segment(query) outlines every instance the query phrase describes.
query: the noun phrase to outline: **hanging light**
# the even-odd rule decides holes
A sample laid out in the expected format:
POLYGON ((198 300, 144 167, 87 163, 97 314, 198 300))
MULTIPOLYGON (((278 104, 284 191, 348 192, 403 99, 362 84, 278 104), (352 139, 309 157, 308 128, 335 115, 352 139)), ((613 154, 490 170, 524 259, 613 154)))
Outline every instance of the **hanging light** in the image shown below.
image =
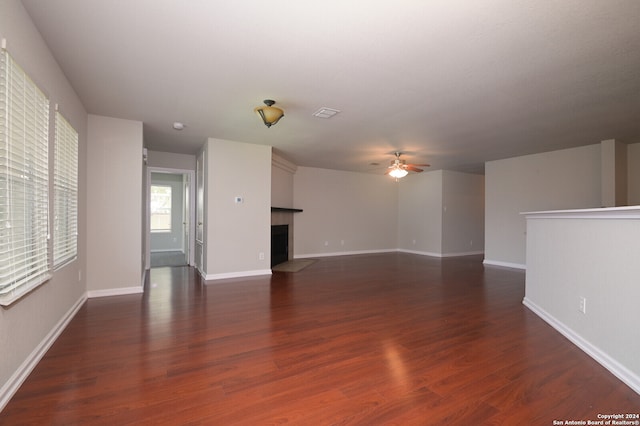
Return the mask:
POLYGON ((260 106, 255 108, 254 110, 262 119, 264 123, 268 128, 277 123, 284 115, 284 111, 278 107, 274 107, 275 101, 271 100, 265 100, 263 101, 266 106, 260 106))
POLYGON ((390 170, 388 174, 392 177, 398 179, 404 177, 408 174, 408 171, 402 168, 398 165, 396 165, 390 170))
POLYGON ((408 174, 408 170, 404 166, 404 161, 401 161, 400 158, 401 152, 395 152, 396 159, 392 163, 387 174, 389 175, 397 180, 404 177, 408 174))

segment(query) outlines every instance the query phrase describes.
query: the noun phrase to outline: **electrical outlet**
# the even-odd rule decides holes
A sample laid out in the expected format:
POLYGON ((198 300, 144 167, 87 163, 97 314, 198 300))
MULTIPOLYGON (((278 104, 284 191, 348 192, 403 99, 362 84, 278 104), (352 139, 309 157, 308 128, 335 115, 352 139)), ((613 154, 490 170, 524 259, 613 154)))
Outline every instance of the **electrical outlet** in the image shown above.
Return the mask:
POLYGON ((327 242, 326 240, 324 243, 324 246, 328 246, 329 244, 328 240, 327 242))
POLYGON ((345 243, 344 240, 341 240, 341 244, 343 247, 345 243))
POLYGON ((579 300, 579 311, 584 314, 586 314, 586 298, 582 297, 580 297, 579 300))
POLYGON ((265 254, 264 252, 260 252, 258 258, 259 256, 259 260, 264 260, 265 258, 265 254))

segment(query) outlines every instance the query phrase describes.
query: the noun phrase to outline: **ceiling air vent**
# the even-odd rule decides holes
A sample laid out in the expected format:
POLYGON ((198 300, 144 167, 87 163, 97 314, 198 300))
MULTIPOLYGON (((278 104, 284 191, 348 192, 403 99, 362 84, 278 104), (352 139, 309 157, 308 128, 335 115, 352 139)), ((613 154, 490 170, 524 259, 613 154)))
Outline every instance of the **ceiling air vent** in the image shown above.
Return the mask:
POLYGON ((326 107, 323 107, 318 110, 311 115, 315 116, 315 117, 327 119, 332 117, 341 111, 339 110, 338 110, 326 107))

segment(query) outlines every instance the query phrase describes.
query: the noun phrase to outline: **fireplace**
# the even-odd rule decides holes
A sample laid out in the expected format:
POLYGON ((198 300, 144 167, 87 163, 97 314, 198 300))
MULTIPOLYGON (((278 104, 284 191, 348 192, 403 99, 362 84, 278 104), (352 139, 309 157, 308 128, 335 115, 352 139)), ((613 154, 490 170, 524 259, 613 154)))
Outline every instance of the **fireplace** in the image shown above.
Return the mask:
POLYGON ((281 263, 286 262, 289 258, 289 225, 271 225, 271 267, 281 263))
POLYGON ((292 259, 294 251, 294 242, 293 235, 294 231, 293 214, 302 212, 302 209, 275 207, 271 207, 271 267, 292 259))

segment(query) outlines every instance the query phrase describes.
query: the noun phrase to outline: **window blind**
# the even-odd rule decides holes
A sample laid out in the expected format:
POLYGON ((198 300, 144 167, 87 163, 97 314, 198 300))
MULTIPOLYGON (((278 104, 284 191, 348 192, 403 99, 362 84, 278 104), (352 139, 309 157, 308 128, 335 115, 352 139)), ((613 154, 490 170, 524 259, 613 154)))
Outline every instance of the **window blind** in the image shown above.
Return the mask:
POLYGON ((3 48, 0 52, 0 304, 7 305, 50 277, 48 261, 48 181, 48 142, 49 100, 3 48))
POLYGON ((77 218, 78 182, 78 134, 60 112, 56 112, 55 126, 54 171, 54 208, 53 263, 55 268, 76 258, 77 254, 77 240, 78 222, 77 218))

